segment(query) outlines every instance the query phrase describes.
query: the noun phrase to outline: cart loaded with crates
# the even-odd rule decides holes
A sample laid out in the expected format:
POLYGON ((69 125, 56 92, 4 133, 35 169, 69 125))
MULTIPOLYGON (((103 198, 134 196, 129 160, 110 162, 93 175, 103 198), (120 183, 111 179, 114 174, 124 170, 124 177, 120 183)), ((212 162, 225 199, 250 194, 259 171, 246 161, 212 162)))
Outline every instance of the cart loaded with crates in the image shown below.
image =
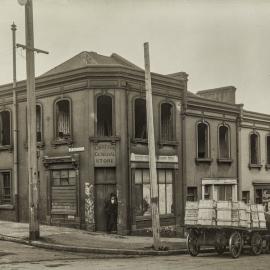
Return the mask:
POLYGON ((200 247, 205 246, 210 246, 215 247, 216 252, 219 254, 223 254, 226 250, 228 248, 233 258, 238 258, 240 255, 244 247, 248 247, 253 255, 258 255, 263 252, 269 252, 270 234, 269 227, 269 216, 266 212, 265 214, 263 205, 257 204, 248 205, 243 202, 220 201, 206 200, 202 200, 198 202, 187 202, 185 212, 185 226, 188 232, 187 239, 187 247, 188 251, 191 256, 197 256, 200 251, 200 247))

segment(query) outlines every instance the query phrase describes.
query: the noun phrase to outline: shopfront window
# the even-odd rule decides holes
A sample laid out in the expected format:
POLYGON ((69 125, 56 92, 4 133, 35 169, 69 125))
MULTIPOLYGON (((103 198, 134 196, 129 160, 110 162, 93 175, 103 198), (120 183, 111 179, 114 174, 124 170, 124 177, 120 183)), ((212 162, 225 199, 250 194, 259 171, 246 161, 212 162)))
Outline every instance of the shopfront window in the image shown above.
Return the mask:
POLYGON ((12 189, 10 172, 6 172, 6 171, 4 172, 0 172, 0 205, 7 204, 11 204, 12 202, 12 189))
POLYGON ((270 186, 260 187, 261 186, 256 186, 255 189, 255 203, 259 204, 263 204, 265 208, 265 211, 270 211, 270 186))
MULTIPOLYGON (((151 215, 151 207, 150 184, 149 169, 135 169, 135 187, 136 209, 136 216, 147 216, 151 215)), ((159 206, 159 210, 160 214, 173 214, 173 187, 172 189, 173 181, 173 170, 166 170, 160 169, 157 171, 158 181, 158 188, 159 206)))
POLYGON ((231 201, 232 199, 232 185, 216 185, 217 191, 217 198, 218 200, 227 201, 231 201))

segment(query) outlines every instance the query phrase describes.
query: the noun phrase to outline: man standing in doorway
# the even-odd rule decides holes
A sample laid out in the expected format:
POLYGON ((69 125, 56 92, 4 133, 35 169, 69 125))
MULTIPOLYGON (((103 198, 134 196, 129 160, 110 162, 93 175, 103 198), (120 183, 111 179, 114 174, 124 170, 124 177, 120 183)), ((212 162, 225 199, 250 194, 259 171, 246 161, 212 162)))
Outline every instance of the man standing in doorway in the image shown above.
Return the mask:
POLYGON ((117 232, 117 223, 118 207, 117 198, 115 194, 113 193, 110 194, 110 198, 109 200, 105 202, 105 206, 106 224, 106 228, 108 233, 115 232, 117 232))

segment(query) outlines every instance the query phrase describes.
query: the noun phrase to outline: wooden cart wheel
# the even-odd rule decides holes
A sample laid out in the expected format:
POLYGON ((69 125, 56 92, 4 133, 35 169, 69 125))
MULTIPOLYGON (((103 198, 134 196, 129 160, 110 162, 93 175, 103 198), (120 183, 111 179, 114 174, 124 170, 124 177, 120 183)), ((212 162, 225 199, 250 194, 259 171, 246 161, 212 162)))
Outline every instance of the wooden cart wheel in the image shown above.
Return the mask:
POLYGON ((232 233, 229 240, 229 249, 231 253, 233 259, 234 258, 238 258, 240 256, 242 248, 242 238, 239 232, 235 231, 237 232, 232 233))
POLYGON ((198 237, 196 233, 192 231, 188 234, 187 239, 187 247, 188 251, 191 256, 197 256, 199 254, 200 248, 198 244, 198 237))
POLYGON ((251 253, 254 255, 260 255, 262 252, 263 244, 261 235, 258 233, 253 233, 251 237, 251 253))

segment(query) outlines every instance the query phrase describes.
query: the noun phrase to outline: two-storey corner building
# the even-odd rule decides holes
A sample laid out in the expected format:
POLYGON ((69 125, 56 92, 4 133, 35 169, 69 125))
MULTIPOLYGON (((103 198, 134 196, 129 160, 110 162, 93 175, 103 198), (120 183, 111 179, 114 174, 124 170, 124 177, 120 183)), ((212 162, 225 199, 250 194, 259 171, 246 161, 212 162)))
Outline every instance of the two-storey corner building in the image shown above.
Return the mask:
POLYGON ((246 202, 265 204, 266 210, 270 210, 270 144, 270 115, 267 115, 259 113, 242 110, 240 121, 239 134, 239 140, 240 150, 239 154, 240 166, 240 186, 241 191, 240 195, 242 200, 246 202))
POLYGON ((185 142, 184 149, 183 170, 185 182, 184 190, 186 199, 191 201, 203 199, 226 200, 236 200, 238 196, 238 158, 237 154, 238 148, 238 142, 237 129, 240 106, 235 104, 235 88, 230 86, 214 89, 200 91, 195 95, 190 93, 187 95, 186 108, 183 119, 185 128, 184 132, 185 142))
MULTIPOLYGON (((103 206, 111 193, 116 193, 118 200, 118 232, 122 234, 136 231, 151 225, 150 208, 150 185, 149 180, 146 111, 144 80, 144 71, 118 55, 113 54, 109 57, 92 52, 82 52, 36 79, 38 161, 40 198, 39 211, 39 218, 42 223, 72 226, 100 231, 106 230, 106 219, 103 206)), ((154 119, 156 142, 159 200, 159 207, 162 225, 176 227, 183 219, 183 196, 182 161, 181 114, 181 102, 186 89, 186 74, 161 75, 152 73, 154 119)), ((28 197, 26 92, 25 80, 17 83, 18 161, 18 181, 14 180, 13 175, 14 160, 12 112, 12 84, 0 86, 0 197, 0 218, 28 222, 28 197)))

